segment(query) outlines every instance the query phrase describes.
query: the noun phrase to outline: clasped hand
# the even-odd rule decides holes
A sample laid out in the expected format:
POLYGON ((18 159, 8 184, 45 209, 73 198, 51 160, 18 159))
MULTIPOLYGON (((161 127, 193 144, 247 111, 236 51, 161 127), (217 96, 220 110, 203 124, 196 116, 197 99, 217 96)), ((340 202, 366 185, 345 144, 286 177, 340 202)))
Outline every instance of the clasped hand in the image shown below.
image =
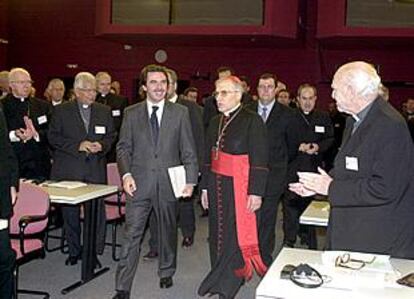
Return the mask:
POLYGON ((314 194, 328 195, 329 187, 333 179, 325 172, 322 168, 318 167, 318 173, 306 172, 299 172, 297 173, 299 177, 299 182, 289 184, 289 190, 303 197, 313 196, 314 194))
POLYGON ((85 140, 86 141, 82 141, 79 147, 79 151, 93 154, 102 151, 102 145, 98 142, 92 142, 85 140))

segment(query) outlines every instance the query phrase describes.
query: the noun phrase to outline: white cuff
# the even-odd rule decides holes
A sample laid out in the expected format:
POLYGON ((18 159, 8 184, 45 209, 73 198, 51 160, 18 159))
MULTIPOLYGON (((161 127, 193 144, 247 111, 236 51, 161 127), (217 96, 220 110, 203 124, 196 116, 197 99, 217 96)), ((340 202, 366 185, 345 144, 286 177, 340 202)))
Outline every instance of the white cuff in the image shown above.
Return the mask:
POLYGON ((13 130, 9 132, 9 138, 11 142, 19 142, 21 141, 19 137, 16 136, 16 134, 15 130, 13 130))
POLYGON ((132 174, 128 172, 129 173, 127 173, 122 176, 122 180, 123 180, 128 176, 132 176, 132 174))

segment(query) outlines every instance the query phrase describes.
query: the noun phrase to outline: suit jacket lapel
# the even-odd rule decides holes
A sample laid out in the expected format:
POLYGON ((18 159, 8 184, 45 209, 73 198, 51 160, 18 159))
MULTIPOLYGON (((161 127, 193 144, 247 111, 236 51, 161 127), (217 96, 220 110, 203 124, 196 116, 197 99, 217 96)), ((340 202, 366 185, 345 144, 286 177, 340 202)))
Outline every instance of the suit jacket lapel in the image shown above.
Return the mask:
POLYGON ((75 122, 76 122, 79 129, 79 132, 83 132, 85 137, 87 134, 82 118, 80 113, 78 104, 76 100, 75 99, 72 103, 72 108, 74 112, 73 115, 77 115, 75 117, 75 122))
POLYGON ((170 111, 171 105, 175 105, 174 104, 166 100, 165 103, 163 113, 161 120, 159 135, 158 140, 158 146, 160 143, 162 139, 168 137, 168 128, 170 127, 171 119, 171 109, 170 111))
POLYGON ((266 126, 270 126, 277 118, 277 114, 280 112, 280 108, 277 104, 277 102, 275 102, 266 120, 266 126))

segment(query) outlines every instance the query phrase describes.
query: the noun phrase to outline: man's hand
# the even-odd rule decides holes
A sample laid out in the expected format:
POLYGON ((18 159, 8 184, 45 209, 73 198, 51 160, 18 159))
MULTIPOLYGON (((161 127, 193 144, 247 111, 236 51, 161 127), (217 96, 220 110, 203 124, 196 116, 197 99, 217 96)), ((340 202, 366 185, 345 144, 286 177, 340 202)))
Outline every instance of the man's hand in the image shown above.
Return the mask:
POLYGON ((17 198, 17 192, 15 187, 10 187, 11 201, 13 206, 16 202, 17 198))
POLYGON ((193 192, 194 186, 189 184, 186 184, 186 185, 183 190, 182 193, 182 197, 185 198, 191 197, 191 196, 193 192))
POLYGON ((201 197, 201 204, 203 208, 203 209, 207 210, 209 208, 208 195, 207 190, 202 190, 201 197))
POLYGON ((32 131, 26 129, 20 128, 21 129, 16 129, 15 132, 16 137, 17 137, 22 141, 25 143, 34 137, 32 131))
POLYGON ((299 182, 303 184, 304 188, 308 189, 322 195, 328 195, 328 190, 331 183, 333 179, 322 169, 319 166, 318 169, 319 175, 318 173, 304 172, 298 172, 299 180, 299 182))
POLYGON ((290 183, 289 186, 289 190, 297 194, 302 197, 307 197, 312 196, 316 194, 317 193, 313 191, 305 188, 303 184, 299 182, 295 182, 297 183, 290 183))
POLYGON ((319 150, 319 145, 315 143, 311 143, 309 146, 308 150, 306 152, 307 154, 312 155, 317 154, 319 150))
POLYGON ((24 116, 24 120, 26 127, 26 131, 30 132, 30 135, 34 138, 39 138, 39 135, 34 125, 33 126, 33 122, 28 116, 24 116))
POLYGON ((247 205, 247 209, 251 212, 253 213, 254 212, 260 208, 262 203, 262 199, 261 196, 255 195, 248 195, 247 205))
POLYGON ((310 144, 306 143, 301 143, 298 150, 301 152, 307 152, 309 150, 310 144))
POLYGON ((86 140, 85 140, 81 142, 79 146, 79 151, 82 152, 91 153, 92 151, 91 152, 92 147, 93 147, 91 142, 86 140))
POLYGON ((132 175, 126 175, 123 179, 123 188, 126 193, 130 196, 133 197, 133 193, 137 190, 136 185, 134 178, 133 179, 132 175))
POLYGON ((97 153, 102 151, 102 147, 101 143, 97 142, 92 142, 90 145, 90 152, 93 153, 97 153))

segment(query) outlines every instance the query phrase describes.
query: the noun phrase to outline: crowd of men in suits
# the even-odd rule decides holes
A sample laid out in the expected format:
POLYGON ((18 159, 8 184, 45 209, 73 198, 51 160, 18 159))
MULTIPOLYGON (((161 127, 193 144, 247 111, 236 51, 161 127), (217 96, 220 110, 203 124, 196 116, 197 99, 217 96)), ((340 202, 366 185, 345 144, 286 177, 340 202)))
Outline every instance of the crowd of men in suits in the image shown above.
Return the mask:
MULTIPOLYGON (((349 127, 344 112, 363 119, 366 115, 350 108, 337 95, 344 76, 334 78, 334 99, 342 105, 340 111, 333 105, 329 107, 329 113, 316 109, 318 94, 315 86, 307 83, 301 84, 293 101, 287 87, 274 74, 264 73, 259 77, 256 97, 249 94, 250 87, 247 78, 234 79, 234 71, 228 67, 222 67, 217 70, 218 83, 216 93, 204 99, 204 108, 196 103, 198 89, 188 88, 181 97, 177 95, 177 75, 174 70, 150 64, 140 74, 141 91, 144 101, 129 107, 127 98, 119 95, 119 84, 112 85, 112 77, 106 72, 99 72, 95 76, 87 72, 78 73, 74 80, 72 101, 64 101, 65 83, 57 78, 50 81, 45 92, 47 101, 31 96, 32 78, 27 70, 18 67, 8 72, 0 72, 1 110, 5 120, 2 128, 17 160, 19 177, 37 180, 77 180, 93 183, 106 183, 106 163, 117 161, 124 188, 129 198, 126 209, 126 237, 116 275, 116 299, 128 298, 137 266, 141 241, 148 223, 150 228, 150 250, 144 257, 159 260, 160 288, 170 288, 173 284, 172 278, 176 268, 177 224, 181 229, 183 236, 182 247, 189 248, 193 244, 195 229, 194 201, 198 192, 194 192, 212 149, 206 147, 204 134, 215 136, 211 124, 218 125, 219 139, 224 140, 225 130, 218 121, 225 109, 217 105, 219 100, 239 93, 229 111, 229 117, 240 107, 247 112, 239 114, 250 121, 249 113, 255 114, 264 123, 266 142, 255 146, 265 146, 266 173, 256 213, 258 240, 261 256, 266 267, 272 263, 275 246, 275 230, 279 203, 283 203, 283 216, 284 246, 294 247, 298 236, 306 243, 308 234, 299 226, 299 217, 316 194, 328 195, 336 200, 338 193, 357 187, 338 183, 328 190, 330 182, 351 177, 349 170, 370 174, 352 155, 339 151, 345 126, 349 127), (167 173, 167 168, 181 164, 185 166, 187 183, 182 196, 177 202, 172 190, 167 173), (334 173, 329 176, 323 169, 328 170, 334 167, 334 173), (345 168, 338 172, 338 163, 345 168), (346 162, 338 162, 337 155, 346 162)), ((79 206, 63 206, 62 211, 65 234, 69 247, 69 255, 65 264, 75 265, 81 254, 79 206)), ((333 247, 352 248, 369 250, 371 245, 378 252, 392 252, 376 239, 361 245, 365 241, 342 237, 329 239, 333 247)), ((105 210, 102 201, 98 209, 96 254, 103 254, 105 239, 105 210)), ((408 99, 403 115, 412 133, 414 124, 414 99, 408 99)), ((376 103, 372 110, 392 114, 385 98, 379 93, 369 101, 376 103)), ((338 198, 339 203, 332 214, 334 221, 344 224, 342 217, 351 217, 338 198)), ((364 227, 364 239, 374 227, 360 222, 359 228, 364 227)), ((357 137, 348 137, 347 150, 355 155, 351 142, 357 137)), ((400 256, 407 256, 407 245, 396 253, 400 256)), ((376 195, 365 205, 375 205, 380 195, 376 195)), ((355 190, 355 196, 367 196, 365 190, 355 190)), ((373 71, 365 65, 356 65, 368 73, 373 71)), ((0 211, 3 218, 10 216, 8 212, 0 211)), ((365 215, 366 211, 362 208, 356 212, 365 215)), ((261 124, 255 137, 260 135, 261 124)), ((408 178, 412 174, 402 171, 408 178)), ((397 240, 403 244, 408 240, 397 240)), ((393 166, 386 164, 383 169, 393 166)))

